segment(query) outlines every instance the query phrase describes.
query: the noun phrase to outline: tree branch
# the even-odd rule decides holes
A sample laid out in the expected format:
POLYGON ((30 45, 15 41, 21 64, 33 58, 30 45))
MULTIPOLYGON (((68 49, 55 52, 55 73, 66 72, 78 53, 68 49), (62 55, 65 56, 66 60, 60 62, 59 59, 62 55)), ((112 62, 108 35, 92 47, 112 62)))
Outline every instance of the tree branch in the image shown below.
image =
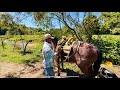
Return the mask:
POLYGON ((77 34, 74 29, 70 27, 67 23, 64 18, 64 14, 62 13, 61 12, 62 18, 62 19, 64 23, 69 29, 73 31, 76 36, 78 40, 80 40, 79 36, 77 34))

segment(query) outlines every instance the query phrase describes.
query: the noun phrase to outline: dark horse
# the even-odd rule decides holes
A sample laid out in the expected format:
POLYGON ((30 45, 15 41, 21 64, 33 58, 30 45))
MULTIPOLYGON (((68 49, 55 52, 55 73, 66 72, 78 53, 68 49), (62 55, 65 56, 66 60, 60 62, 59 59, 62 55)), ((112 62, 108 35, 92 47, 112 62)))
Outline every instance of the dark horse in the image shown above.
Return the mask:
POLYGON ((56 51, 56 50, 61 52, 58 54, 57 63, 58 73, 57 73, 59 77, 60 75, 60 64, 62 67, 62 71, 64 67, 63 66, 63 60, 67 59, 64 57, 68 55, 63 51, 63 49, 62 45, 58 45, 57 42, 58 44, 58 38, 55 37, 52 41, 53 43, 54 51, 56 51))
MULTIPOLYGON (((66 60, 69 62, 71 62, 76 63, 76 64, 80 69, 85 77, 93 78, 94 77, 97 75, 100 67, 100 65, 102 61, 102 52, 99 50, 92 44, 86 42, 78 41, 74 41, 71 46, 70 52, 67 56, 66 60)), ((60 64, 59 66, 60 62, 59 64, 60 58, 63 62, 62 58, 63 60, 65 56, 66 55, 62 52, 64 52, 62 48, 61 51, 58 56, 57 63, 58 61, 58 75, 60 75, 60 64)), ((60 49, 58 45, 57 44, 57 39, 56 41, 54 38, 53 43, 55 47, 53 47, 57 50, 59 50, 60 49)))

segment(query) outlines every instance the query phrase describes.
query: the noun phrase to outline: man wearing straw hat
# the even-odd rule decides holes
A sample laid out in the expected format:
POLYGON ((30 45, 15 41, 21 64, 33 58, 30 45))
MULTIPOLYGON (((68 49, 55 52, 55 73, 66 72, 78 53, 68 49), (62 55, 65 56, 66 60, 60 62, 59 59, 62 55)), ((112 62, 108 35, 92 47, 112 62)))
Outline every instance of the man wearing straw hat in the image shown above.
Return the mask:
POLYGON ((44 75, 46 76, 50 76, 48 77, 53 78, 55 76, 54 72, 54 68, 53 70, 54 66, 53 59, 55 58, 58 52, 55 52, 53 51, 51 43, 52 43, 52 39, 54 39, 54 37, 53 37, 49 34, 45 34, 45 37, 44 35, 45 42, 42 49, 42 54, 44 59, 42 65, 43 63, 43 66, 45 70, 44 71, 44 75))

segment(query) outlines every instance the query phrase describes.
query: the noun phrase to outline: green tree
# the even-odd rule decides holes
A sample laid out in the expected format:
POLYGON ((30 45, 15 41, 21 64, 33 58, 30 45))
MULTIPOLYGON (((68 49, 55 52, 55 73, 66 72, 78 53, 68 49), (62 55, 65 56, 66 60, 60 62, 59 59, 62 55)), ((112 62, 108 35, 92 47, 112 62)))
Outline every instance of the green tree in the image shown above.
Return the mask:
MULTIPOLYGON (((114 28, 120 28, 120 12, 102 12, 101 15, 100 19, 103 20, 104 23, 101 23, 100 28, 102 30, 110 30, 112 33, 112 30, 117 30, 114 28)), ((116 29, 118 30, 119 33, 120 31, 120 29, 116 29)))
MULTIPOLYGON (((68 29, 68 31, 69 31, 76 36, 78 40, 83 40, 82 35, 80 32, 81 30, 85 30, 85 32, 88 31, 89 28, 84 29, 86 28, 84 27, 88 27, 85 25, 88 25, 91 27, 94 27, 94 25, 89 25, 91 24, 93 23, 86 24, 85 22, 83 26, 82 24, 83 20, 87 17, 87 18, 91 18, 92 17, 88 17, 93 13, 87 12, 89 13, 85 12, 81 12, 83 13, 77 12, 71 12, 73 13, 69 12, 52 12, 46 13, 36 12, 38 13, 34 12, 36 13, 33 15, 37 15, 33 17, 35 17, 36 22, 40 23, 38 24, 44 26, 46 27, 44 28, 48 28, 52 25, 50 24, 54 24, 52 22, 53 19, 59 20, 58 21, 65 25, 68 29), (80 15, 82 15, 83 14, 84 18, 83 16, 82 20, 81 22, 80 15), (36 19, 37 18, 39 19, 36 19)), ((95 19, 97 18, 93 18, 95 19)), ((96 20, 92 20, 94 21, 96 20)), ((88 32, 87 34, 89 34, 88 32)))
POLYGON ((99 34, 99 21, 98 23, 99 19, 97 18, 98 17, 92 14, 87 14, 89 15, 85 18, 84 19, 82 23, 82 24, 84 28, 85 29, 81 30, 81 33, 85 35, 87 39, 88 43, 89 42, 92 40, 92 35, 95 34, 99 34))
POLYGON ((79 40, 83 40, 81 41, 85 40, 83 39, 81 31, 82 31, 86 32, 86 34, 90 34, 90 35, 87 35, 90 37, 87 37, 89 42, 91 38, 91 34, 91 33, 87 33, 88 32, 86 31, 90 31, 92 30, 96 28, 95 25, 99 23, 96 21, 98 21, 97 17, 93 16, 95 17, 90 16, 94 14, 93 12, 19 12, 19 14, 28 15, 30 15, 34 19, 36 24, 42 27, 42 29, 47 30, 52 30, 54 28, 54 24, 53 20, 57 20, 60 27, 60 30, 62 30, 62 27, 60 26, 66 26, 68 31, 75 36, 77 36, 75 37, 79 40), (83 23, 84 20, 84 25, 83 23), (90 28, 91 30, 89 30, 90 28))
POLYGON ((1 27, 4 28, 10 29, 11 28, 13 23, 14 23, 13 18, 10 14, 0 14, 0 17, 1 27))

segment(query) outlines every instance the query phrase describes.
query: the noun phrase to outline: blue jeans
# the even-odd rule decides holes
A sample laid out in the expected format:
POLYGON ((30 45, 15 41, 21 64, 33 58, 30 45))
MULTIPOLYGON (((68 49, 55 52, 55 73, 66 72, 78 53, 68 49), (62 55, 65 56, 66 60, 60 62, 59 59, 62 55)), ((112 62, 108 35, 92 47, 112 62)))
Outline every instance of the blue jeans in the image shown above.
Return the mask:
POLYGON ((54 73, 53 67, 49 67, 51 68, 45 68, 44 73, 42 73, 46 76, 50 76, 50 78, 54 78, 55 74, 54 73))

